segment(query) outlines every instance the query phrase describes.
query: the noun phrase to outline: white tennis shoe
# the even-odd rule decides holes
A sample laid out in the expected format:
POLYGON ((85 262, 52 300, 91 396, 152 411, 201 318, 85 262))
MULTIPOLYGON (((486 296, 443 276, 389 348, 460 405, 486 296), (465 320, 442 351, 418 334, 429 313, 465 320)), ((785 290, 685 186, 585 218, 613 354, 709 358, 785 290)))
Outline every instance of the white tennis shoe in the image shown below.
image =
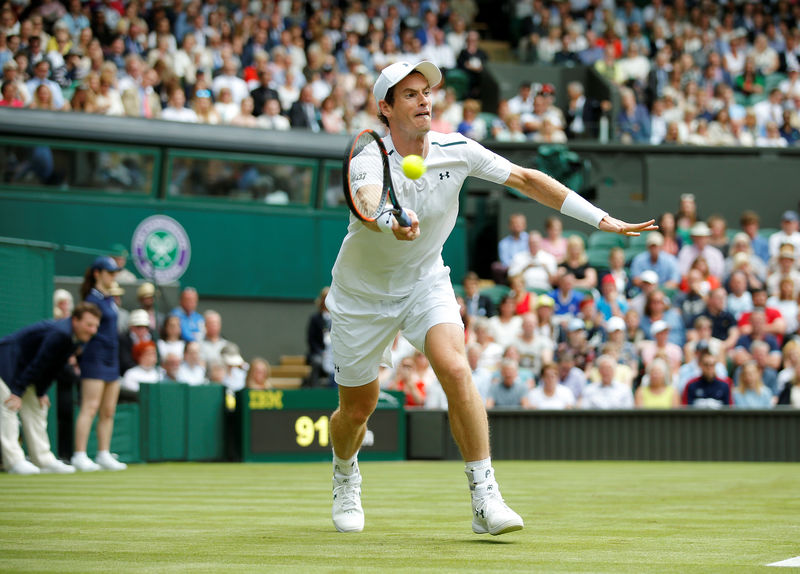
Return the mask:
POLYGON ((67 464, 56 458, 51 464, 41 467, 41 473, 48 474, 46 473, 59 474, 72 474, 76 472, 75 467, 67 464))
POLYGON ((96 457, 95 462, 103 469, 113 471, 118 471, 127 469, 127 464, 120 462, 110 453, 106 451, 107 452, 99 452, 96 457))
POLYGON ((487 484, 477 486, 472 493, 472 502, 473 516, 472 527, 474 533, 481 534, 488 533, 492 535, 498 535, 523 529, 524 524, 522 518, 505 504, 496 482, 492 480, 487 484))
POLYGON ((25 475, 31 475, 40 474, 40 469, 29 461, 23 459, 18 462, 8 469, 8 474, 25 475))
POLYGON ((364 514, 361 504, 361 474, 357 471, 350 476, 333 477, 333 495, 332 518, 337 531, 345 533, 360 532, 364 529, 364 514))
POLYGON ((71 457, 70 464, 77 470, 83 472, 92 472, 101 470, 101 466, 90 459, 84 451, 83 453, 76 453, 71 457))

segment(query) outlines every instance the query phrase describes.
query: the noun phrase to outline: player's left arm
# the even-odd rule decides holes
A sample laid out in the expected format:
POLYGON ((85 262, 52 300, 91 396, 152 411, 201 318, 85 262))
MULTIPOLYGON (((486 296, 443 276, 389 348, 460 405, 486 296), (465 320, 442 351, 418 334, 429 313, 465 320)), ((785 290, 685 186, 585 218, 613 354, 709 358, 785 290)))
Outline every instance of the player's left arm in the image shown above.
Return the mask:
POLYGON ((553 178, 540 171, 512 164, 511 172, 505 184, 518 190, 538 202, 604 231, 626 235, 637 236, 643 231, 648 231, 658 229, 654 219, 639 223, 628 223, 613 217, 595 206, 576 193, 553 178))

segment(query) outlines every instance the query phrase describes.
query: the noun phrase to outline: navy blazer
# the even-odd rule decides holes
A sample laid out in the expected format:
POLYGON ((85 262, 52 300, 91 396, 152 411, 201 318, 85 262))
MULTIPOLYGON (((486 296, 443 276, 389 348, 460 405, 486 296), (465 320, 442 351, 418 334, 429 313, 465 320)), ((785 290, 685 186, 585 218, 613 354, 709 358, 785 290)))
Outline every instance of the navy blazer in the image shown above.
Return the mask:
POLYGON ((0 339, 0 376, 13 394, 21 397, 29 385, 35 385, 37 397, 44 396, 55 378, 73 353, 79 348, 80 344, 75 338, 72 329, 71 318, 57 320, 46 320, 31 325, 0 339))

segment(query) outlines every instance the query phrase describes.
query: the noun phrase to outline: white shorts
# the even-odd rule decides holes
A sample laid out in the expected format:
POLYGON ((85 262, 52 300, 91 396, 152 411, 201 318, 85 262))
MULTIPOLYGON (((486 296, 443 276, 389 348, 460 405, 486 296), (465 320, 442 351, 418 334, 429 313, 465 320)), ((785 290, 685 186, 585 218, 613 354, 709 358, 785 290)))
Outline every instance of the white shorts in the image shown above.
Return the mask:
POLYGON ((376 379, 381 363, 391 367, 391 346, 397 333, 402 329, 404 337, 417 349, 424 351, 425 338, 430 328, 438 324, 449 323, 463 325, 458 304, 450 281, 448 269, 437 278, 420 282, 407 298, 376 300, 350 294, 333 284, 325 302, 332 318, 331 335, 335 380, 340 386, 356 387, 365 385, 376 379))

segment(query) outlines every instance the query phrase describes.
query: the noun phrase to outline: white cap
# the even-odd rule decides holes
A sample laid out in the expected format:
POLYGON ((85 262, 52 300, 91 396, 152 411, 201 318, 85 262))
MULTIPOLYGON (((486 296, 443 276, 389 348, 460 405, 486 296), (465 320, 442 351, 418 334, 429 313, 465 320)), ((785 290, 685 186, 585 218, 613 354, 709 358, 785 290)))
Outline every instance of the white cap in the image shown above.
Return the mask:
POLYGON ((398 62, 384 68, 374 84, 373 93, 377 103, 384 100, 389 89, 398 83, 411 73, 415 71, 422 73, 427 80, 430 87, 434 87, 440 83, 442 79, 442 74, 438 67, 433 63, 429 61, 423 61, 413 65, 407 62, 398 62))
POLYGON ((649 269, 644 271, 639 275, 639 279, 643 282, 654 284, 658 284, 659 282, 658 274, 653 270, 649 269))
POLYGON ((131 311, 129 319, 129 326, 145 326, 149 327, 150 323, 149 315, 147 311, 143 309, 136 309, 131 311))
POLYGON ((655 335, 661 332, 669 329, 669 325, 663 320, 658 320, 653 322, 650 330, 652 335, 655 335))
POLYGON ((617 331, 626 331, 626 326, 625 322, 621 317, 617 316, 611 316, 606 323, 606 331, 610 333, 617 331))
POLYGON ((709 227, 705 222, 699 221, 692 226, 690 230, 690 236, 701 237, 707 237, 711 235, 711 231, 709 227))

